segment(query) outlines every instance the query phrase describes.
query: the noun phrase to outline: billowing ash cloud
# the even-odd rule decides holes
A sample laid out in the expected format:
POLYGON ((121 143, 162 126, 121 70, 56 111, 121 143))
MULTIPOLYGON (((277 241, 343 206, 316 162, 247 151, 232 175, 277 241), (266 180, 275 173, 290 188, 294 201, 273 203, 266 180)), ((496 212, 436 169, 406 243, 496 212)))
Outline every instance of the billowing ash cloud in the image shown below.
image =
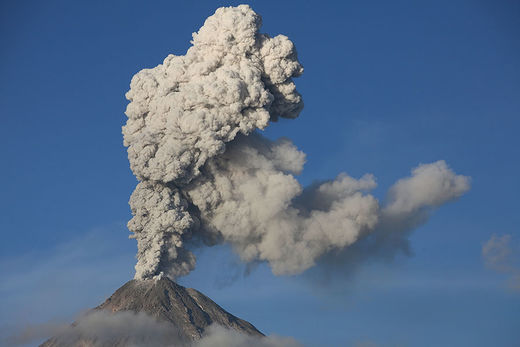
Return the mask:
POLYGON ((311 267, 325 254, 345 250, 367 235, 383 230, 408 229, 423 222, 432 209, 461 195, 469 189, 469 178, 453 173, 443 161, 416 167, 411 177, 400 180, 390 189, 388 201, 383 208, 368 192, 376 186, 375 179, 369 174, 357 180, 342 172, 333 180, 302 188, 294 176, 302 171, 306 156, 287 138, 272 142, 255 132, 281 117, 296 118, 303 107, 303 101, 292 80, 303 72, 293 44, 287 37, 280 35, 273 38, 259 32, 261 18, 247 5, 217 9, 193 37, 193 45, 184 56, 169 55, 161 66, 141 71, 133 77, 127 97, 130 101, 127 109, 128 123, 122 128, 132 170, 140 181, 130 199, 133 217, 127 225, 139 243, 135 278, 145 278, 163 274, 173 278, 189 273, 195 267, 195 257, 185 246, 190 239, 199 238, 208 244, 228 241, 244 262, 267 261, 275 274, 297 274, 311 267))
POLYGON ((189 204, 179 189, 201 176, 201 170, 208 160, 224 153, 226 143, 232 141, 239 133, 247 135, 256 129, 265 129, 269 121, 282 117, 295 118, 304 105, 291 79, 301 74, 304 68, 298 63, 293 43, 283 35, 271 38, 258 32, 262 19, 246 5, 233 8, 219 8, 193 36, 193 45, 184 56, 169 55, 161 66, 141 71, 133 77, 127 97, 130 101, 126 111, 129 122, 122 128, 132 170, 141 182, 137 187, 130 201, 134 217, 128 225, 138 241, 139 251, 136 278, 147 277, 163 271, 173 277, 188 273, 194 266, 194 257, 183 248, 187 235, 198 227, 197 221, 189 211, 189 204))
POLYGON ((247 137, 241 137, 229 144, 226 153, 212 160, 205 167, 205 175, 186 187, 186 193, 199 209, 202 223, 211 233, 219 233, 224 240, 231 243, 242 259, 247 262, 258 260, 269 262, 275 274, 295 274, 311 267, 319 256, 328 251, 350 245, 363 233, 373 229, 378 219, 378 203, 374 197, 361 193, 375 184, 369 176, 358 181, 342 174, 335 180, 319 186, 308 206, 293 202, 302 192, 302 188, 293 175, 302 169, 304 155, 286 140, 273 142, 254 134, 247 137))

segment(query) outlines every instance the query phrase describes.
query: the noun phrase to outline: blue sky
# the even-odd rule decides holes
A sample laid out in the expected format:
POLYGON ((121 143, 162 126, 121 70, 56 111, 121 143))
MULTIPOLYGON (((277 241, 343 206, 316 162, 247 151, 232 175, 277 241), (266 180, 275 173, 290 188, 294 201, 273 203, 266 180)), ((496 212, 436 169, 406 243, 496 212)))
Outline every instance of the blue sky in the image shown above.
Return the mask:
MULTIPOLYGON (((261 331, 293 337, 310 346, 353 346, 365 342, 383 346, 512 346, 520 344, 520 333, 515 325, 520 317, 520 292, 507 287, 507 276, 484 268, 481 254, 482 246, 493 234, 509 234, 517 245, 520 240, 518 201, 520 169, 520 5, 513 1, 440 1, 430 2, 404 1, 258 1, 248 2, 263 18, 263 33, 287 35, 294 42, 306 73, 295 82, 305 101, 305 108, 298 120, 287 120, 271 125, 264 133, 270 138, 288 136, 308 157, 301 179, 302 184, 333 177, 342 170, 355 177, 372 172, 378 179, 375 195, 382 198, 389 186, 419 164, 444 159, 457 173, 472 176, 472 190, 457 201, 442 207, 410 237, 414 254, 388 263, 371 263, 354 275, 337 273, 330 282, 317 282, 310 276, 276 277, 262 264, 246 277, 240 275, 244 269, 226 246, 200 250, 197 270, 180 281, 205 293, 229 311, 254 323, 261 331)), ((139 69, 157 66, 169 53, 184 54, 193 33, 216 8, 241 3, 216 1, 177 2, 173 1, 89 1, 13 1, 0 4, 0 56, 1 164, 0 216, 1 326, 11 328, 23 323, 70 319, 78 312, 99 303, 133 275, 135 241, 127 239, 126 221, 131 217, 127 201, 137 181, 130 171, 121 134, 130 79, 139 69)))

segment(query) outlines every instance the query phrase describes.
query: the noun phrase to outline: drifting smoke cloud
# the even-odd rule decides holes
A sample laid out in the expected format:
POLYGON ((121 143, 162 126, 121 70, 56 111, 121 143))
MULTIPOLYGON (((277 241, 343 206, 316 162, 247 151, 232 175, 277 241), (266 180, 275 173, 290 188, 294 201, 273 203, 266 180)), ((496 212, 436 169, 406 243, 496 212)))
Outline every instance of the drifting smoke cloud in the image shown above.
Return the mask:
POLYGON ((287 37, 280 35, 273 38, 259 32, 261 18, 247 5, 217 9, 193 38, 193 45, 184 56, 169 55, 161 66, 141 71, 133 77, 127 97, 130 101, 126 112, 128 120, 122 131, 132 171, 140 181, 130 199, 133 217, 127 225, 139 243, 135 278, 139 279, 164 274, 173 278, 189 273, 195 267, 195 257, 186 247, 186 242, 195 237, 200 238, 207 243, 229 242, 244 262, 267 261, 275 274, 297 274, 313 266, 320 257, 331 252, 347 249, 365 236, 381 230, 409 229, 423 221, 430 210, 461 195, 469 189, 469 178, 453 173, 443 161, 419 166, 412 172, 412 176, 399 181, 390 189, 388 203, 381 208, 377 200, 367 192, 377 186, 371 174, 355 180, 342 172, 336 179, 303 189, 294 176, 302 171, 306 156, 289 140, 270 141, 255 132, 281 117, 296 118, 303 107, 303 101, 292 80, 303 72, 293 44, 287 37))
POLYGON ((410 176, 399 180, 389 189, 384 206, 378 212, 378 222, 375 228, 361 237, 349 247, 323 256, 319 260, 320 271, 315 271, 310 274, 313 279, 326 280, 337 278, 335 273, 354 273, 360 265, 376 260, 391 261, 398 253, 411 254, 408 237, 413 230, 426 222, 433 211, 441 205, 459 197, 470 189, 470 178, 455 174, 444 161, 438 161, 433 163, 420 165, 412 170, 410 176))

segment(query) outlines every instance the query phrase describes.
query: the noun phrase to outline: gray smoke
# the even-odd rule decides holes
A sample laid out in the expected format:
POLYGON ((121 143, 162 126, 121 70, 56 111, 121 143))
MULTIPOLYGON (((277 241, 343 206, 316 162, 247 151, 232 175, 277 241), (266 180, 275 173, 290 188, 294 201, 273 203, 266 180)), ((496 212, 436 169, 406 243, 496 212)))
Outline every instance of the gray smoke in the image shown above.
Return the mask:
POLYGON ((226 143, 232 141, 239 133, 247 135, 256 129, 264 129, 270 120, 275 120, 279 117, 295 118, 304 105, 291 79, 301 74, 303 69, 297 60, 293 44, 287 37, 280 35, 274 38, 258 33, 262 19, 246 5, 218 9, 193 36, 193 45, 184 56, 169 55, 160 66, 141 71, 133 77, 127 97, 130 101, 126 111, 129 120, 123 128, 124 140, 132 170, 141 182, 133 193, 130 203, 134 217, 128 225, 138 242, 138 263, 136 267, 136 278, 144 278, 163 272, 172 277, 187 274, 195 265, 194 256, 183 247, 190 233, 197 230, 197 219, 188 212, 189 207, 180 189, 201 175, 201 169, 208 160, 224 153, 226 143))
POLYGON ((208 162, 205 168, 205 175, 186 187, 187 194, 200 211, 202 224, 212 233, 219 233, 226 242, 230 242, 243 261, 250 262, 257 260, 269 262, 274 274, 296 274, 312 266, 319 256, 330 250, 343 248, 353 243, 362 234, 374 228, 378 219, 378 203, 374 197, 361 193, 375 184, 369 176, 357 181, 343 174, 332 182, 324 183, 316 193, 315 206, 306 211, 292 201, 302 193, 302 188, 293 175, 301 171, 304 157, 288 140, 273 142, 254 134, 247 137, 241 137, 229 144, 227 150, 223 155, 208 162))
POLYGON ((139 243, 135 279, 164 275, 174 278, 188 273, 195 267, 195 256, 185 247, 188 241, 198 238, 209 244, 229 242, 244 262, 266 261, 275 274, 297 274, 313 266, 321 256, 347 249, 366 236, 389 225, 410 227, 417 224, 434 208, 461 195, 469 189, 469 178, 453 173, 443 161, 416 167, 410 177, 399 181, 390 189, 388 201, 383 207, 368 192, 377 185, 371 174, 355 179, 342 172, 335 179, 303 189, 295 177, 303 168, 306 156, 288 139, 272 141, 255 132, 281 117, 296 118, 303 107, 303 101, 292 80, 303 72, 293 44, 287 37, 280 35, 273 38, 259 32, 261 18, 247 5, 217 9, 193 37, 192 46, 184 56, 169 55, 161 66, 141 71, 134 76, 127 97, 130 101, 126 113, 129 121, 122 129, 132 171, 140 181, 130 199, 133 217, 127 225, 139 243))
POLYGON ((379 212, 379 219, 375 228, 368 233, 360 237, 353 245, 338 252, 327 253, 319 259, 319 271, 311 271, 309 274, 314 283, 321 283, 331 286, 331 280, 348 277, 353 274, 364 264, 375 261, 391 261, 399 254, 411 255, 411 252, 408 239, 412 231, 426 222, 433 211, 440 206, 461 196, 470 188, 470 180, 467 176, 456 175, 443 160, 432 163, 420 165, 412 170, 410 176, 399 180, 389 190, 383 206, 379 212))

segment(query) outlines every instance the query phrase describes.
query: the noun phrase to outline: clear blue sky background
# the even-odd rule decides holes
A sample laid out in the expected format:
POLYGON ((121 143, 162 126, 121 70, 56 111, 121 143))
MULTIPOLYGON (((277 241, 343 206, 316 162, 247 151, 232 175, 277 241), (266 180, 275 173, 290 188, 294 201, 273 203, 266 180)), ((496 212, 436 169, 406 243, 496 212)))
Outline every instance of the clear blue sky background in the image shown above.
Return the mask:
MULTIPOLYGON (((507 288, 507 276, 483 268, 481 246, 493 233, 510 234, 519 242, 520 112, 520 4, 516 1, 254 1, 249 4, 263 16, 263 33, 287 35, 295 43, 306 72, 296 82, 306 106, 299 119, 273 124, 266 132, 268 137, 289 136, 309 157, 300 181, 305 184, 345 171, 355 177, 371 172, 378 178, 377 196, 383 197, 387 188, 418 164, 444 159, 458 173, 472 176, 472 190, 458 201, 443 207, 410 237, 414 256, 402 257, 389 264, 370 264, 354 275, 337 273, 330 282, 315 282, 309 276, 275 277, 263 264, 244 277, 244 269, 226 247, 201 250, 198 269, 180 283, 199 289, 231 312, 252 322, 262 331, 293 337, 310 346, 355 346, 363 342, 384 346, 520 346, 520 292, 507 288)), ((192 35, 219 6, 240 4, 232 1, 3 1, 0 6, 0 209, 1 333, 27 323, 73 319, 75 313, 98 304, 133 275, 135 241, 127 239, 126 221, 131 217, 127 201, 137 181, 130 172, 121 133, 130 78, 141 68, 157 66, 169 53, 184 54, 192 35)))

